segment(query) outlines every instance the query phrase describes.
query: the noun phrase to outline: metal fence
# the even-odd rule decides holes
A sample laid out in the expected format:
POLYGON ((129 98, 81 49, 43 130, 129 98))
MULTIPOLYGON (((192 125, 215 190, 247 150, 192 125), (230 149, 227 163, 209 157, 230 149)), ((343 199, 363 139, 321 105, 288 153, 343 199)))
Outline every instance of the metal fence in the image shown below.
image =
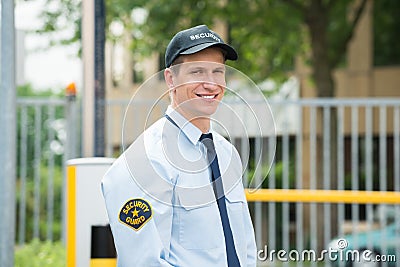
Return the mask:
POLYGON ((78 108, 74 99, 28 98, 19 98, 17 102, 18 136, 17 153, 18 157, 17 172, 17 227, 16 238, 18 243, 22 244, 36 238, 44 240, 58 240, 64 238, 64 190, 65 186, 64 167, 66 160, 73 157, 76 150, 76 138, 77 120, 76 113, 78 108))
MULTIPOLYGON (((346 237, 354 248, 364 249, 368 248, 382 254, 398 253, 394 255, 400 260, 400 229, 393 235, 389 233, 387 226, 400 225, 400 194, 391 195, 388 191, 400 192, 400 99, 368 98, 370 99, 310 99, 269 101, 276 123, 276 136, 250 136, 250 143, 240 137, 231 138, 242 157, 250 160, 244 175, 245 184, 252 180, 254 185, 262 184, 262 188, 268 188, 267 197, 252 200, 250 204, 260 256, 260 264, 277 266, 276 252, 283 249, 287 254, 281 262, 284 266, 292 265, 330 266, 330 259, 318 260, 318 255, 332 245, 331 241, 339 237, 346 237), (288 259, 288 254, 295 249, 299 253, 304 250, 315 251, 317 259, 293 260, 288 259), (301 190, 307 190, 295 200, 285 197, 301 190), (383 229, 383 235, 376 241, 377 229, 383 229), (267 245, 269 252, 275 251, 275 255, 265 255, 264 249, 267 245), (318 196, 318 192, 331 201, 322 201, 318 196), (375 192, 380 192, 378 198, 373 199, 375 192), (281 189, 294 189, 298 191, 281 191, 281 189), (366 233, 366 242, 363 238, 362 232, 366 233), (371 192, 368 196, 362 193, 371 192)), ((108 113, 107 125, 113 125, 109 129, 107 140, 108 156, 116 156, 123 150, 119 144, 128 145, 145 127, 143 121, 139 121, 146 113, 132 110, 135 103, 114 100, 108 103, 108 113), (123 116, 125 120, 125 130, 116 132, 125 139, 115 138, 115 129, 122 129, 123 116), (130 121, 132 125, 128 127, 126 121, 130 121)), ((164 108, 168 103, 161 103, 164 108)))
MULTIPOLYGON (((266 194, 271 194, 268 203, 254 202, 253 209, 258 247, 264 249, 267 244, 269 252, 275 251, 275 258, 263 250, 262 262, 275 266, 277 251, 284 250, 286 254, 282 263, 285 267, 291 261, 297 266, 303 266, 307 261, 307 266, 330 266, 331 263, 327 256, 319 260, 320 253, 344 238, 351 249, 368 249, 382 255, 394 255, 397 259, 397 263, 389 262, 382 262, 382 266, 398 266, 400 247, 400 173, 400 99, 304 99, 299 101, 271 103, 272 107, 293 105, 298 108, 295 114, 286 114, 280 119, 287 120, 294 119, 300 122, 295 133, 287 131, 284 126, 280 134, 273 166, 267 176, 263 187, 270 189, 266 194), (294 250, 299 253, 312 251, 316 252, 317 259, 288 258, 288 254, 294 250), (296 195, 297 199, 281 196, 274 201, 274 193, 290 195, 301 190, 305 190, 303 194, 296 195), (312 195, 315 191, 327 198, 321 201, 319 195, 312 195), (375 192, 380 192, 378 196, 382 200, 373 200, 375 192), (283 191, 274 189, 294 189, 297 191, 283 191), (349 196, 353 197, 351 201, 345 199, 349 196), (398 192, 394 196, 389 191, 398 192), (391 201, 384 201, 386 196, 391 201)), ((259 161, 262 154, 254 157, 254 161, 259 161)), ((259 140, 256 145, 263 142, 259 140)))
MULTIPOLYGON (((278 262, 285 266, 330 266, 330 261, 276 259, 278 250, 291 251, 313 250, 318 253, 328 248, 328 244, 337 237, 343 237, 354 247, 366 240, 366 247, 384 255, 394 253, 400 261, 400 228, 391 234, 391 225, 400 225, 400 202, 398 194, 389 195, 400 191, 400 99, 371 98, 367 99, 310 99, 269 101, 276 121, 277 136, 250 136, 248 142, 238 135, 231 139, 241 155, 250 161, 244 174, 244 181, 257 180, 268 193, 269 197, 251 200, 250 206, 254 224, 261 265, 277 266, 278 262), (369 197, 361 192, 381 192, 382 203, 369 197), (324 190, 320 191, 303 191, 306 195, 299 194, 297 201, 284 196, 301 190, 324 190), (323 201, 306 193, 319 192, 333 201, 323 201), (271 251, 275 251, 274 259, 264 257, 266 245, 270 256, 271 251), (377 242, 374 232, 380 229, 383 233, 377 242), (354 192, 350 200, 346 201, 349 191, 354 192), (335 201, 335 197, 344 199, 335 201), (344 195, 336 194, 343 191, 344 195)), ((65 138, 72 129, 76 129, 76 117, 72 111, 66 112, 73 102, 19 99, 18 104, 19 123, 18 208, 18 223, 17 240, 22 243, 36 237, 53 240, 62 237, 63 203, 62 188, 63 164, 68 157, 63 150, 72 142, 76 144, 78 140, 65 138)), ((106 104, 106 157, 116 157, 123 151, 121 144, 127 145, 145 128, 143 118, 146 114, 140 112, 140 108, 126 113, 129 102, 124 100, 109 100, 106 104), (125 117, 125 129, 121 132, 125 117)), ((154 114, 155 118, 160 116, 168 103, 160 103, 160 107, 154 114)), ((129 104, 137 107, 145 107, 153 103, 142 102, 129 104)))

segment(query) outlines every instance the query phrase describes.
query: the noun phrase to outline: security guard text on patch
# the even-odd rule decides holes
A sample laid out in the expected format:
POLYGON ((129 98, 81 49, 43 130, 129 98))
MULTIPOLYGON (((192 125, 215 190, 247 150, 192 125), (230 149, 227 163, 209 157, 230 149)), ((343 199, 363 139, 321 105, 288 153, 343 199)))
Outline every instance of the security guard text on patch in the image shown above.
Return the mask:
POLYGON ((119 218, 120 222, 132 228, 137 231, 141 228, 151 219, 152 215, 152 211, 151 206, 146 200, 142 199, 131 199, 125 203, 121 209, 119 214, 119 218))

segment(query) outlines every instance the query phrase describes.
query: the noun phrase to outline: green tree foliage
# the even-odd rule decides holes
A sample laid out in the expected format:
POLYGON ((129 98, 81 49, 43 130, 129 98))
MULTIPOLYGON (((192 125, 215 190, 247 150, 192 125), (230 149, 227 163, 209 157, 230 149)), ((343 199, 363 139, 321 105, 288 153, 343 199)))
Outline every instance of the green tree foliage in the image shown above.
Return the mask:
MULTIPOLYGON (((61 166, 56 166, 54 170, 53 183, 54 204, 54 208, 53 212, 54 216, 52 225, 47 225, 47 219, 49 212, 47 205, 48 189, 48 183, 50 178, 49 169, 44 163, 40 168, 40 196, 39 219, 40 217, 39 226, 39 240, 46 240, 48 229, 49 228, 53 235, 53 240, 60 240, 62 228, 62 199, 61 199, 63 187, 63 172, 61 166)), ((27 241, 31 241, 33 237, 34 220, 34 205, 35 201, 34 197, 35 186, 33 178, 31 174, 27 179, 27 182, 25 190, 26 198, 26 219, 25 238, 27 241)), ((21 186, 21 179, 17 179, 17 207, 20 207, 21 203, 21 196, 23 188, 21 186)), ((17 228, 19 225, 19 217, 17 217, 17 228)))
POLYGON ((29 84, 24 84, 26 85, 19 86, 17 89, 17 97, 62 97, 62 93, 56 93, 52 90, 51 89, 43 90, 36 90, 29 84))
POLYGON ((45 5, 45 9, 42 11, 40 16, 43 22, 42 27, 36 31, 36 33, 49 35, 49 41, 48 45, 70 45, 80 41, 81 39, 81 0, 59 0, 55 1, 51 0, 47 0, 45 5), (56 32, 63 32, 63 38, 55 38, 52 34, 56 32))
MULTIPOLYGON (((188 0, 184 1, 172 0, 162 0, 134 1, 122 0, 114 1, 106 0, 107 26, 114 20, 119 20, 125 25, 125 29, 132 33, 132 49, 137 55, 146 56, 155 51, 162 54, 172 35, 183 28, 199 24, 208 24, 211 28, 218 20, 227 23, 232 44, 238 48, 241 60, 233 64, 237 68, 246 70, 246 74, 256 81, 262 80, 268 77, 282 78, 283 74, 293 67, 294 58, 303 52, 307 52, 314 70, 313 77, 317 88, 318 96, 334 96, 334 88, 332 70, 343 61, 347 46, 353 35, 354 30, 365 7, 367 0, 358 1, 354 0, 261 0, 257 1, 245 0, 216 1, 206 0, 188 0), (146 22, 141 25, 136 25, 132 16, 134 8, 143 8, 147 10, 148 14, 146 22)), ((79 17, 80 3, 75 0, 60 0, 60 5, 55 5, 53 0, 48 0, 49 5, 43 14, 46 19, 42 32, 50 32, 69 24, 75 20, 75 35, 64 43, 78 40, 80 36, 81 15, 79 17)))
MULTIPOLYGON (((50 143, 49 144, 49 134, 52 130, 56 140, 60 142, 63 140, 57 140, 57 134, 51 126, 52 120, 51 122, 49 116, 50 106, 44 106, 23 105, 26 112, 26 120, 27 124, 23 124, 22 119, 22 108, 18 108, 17 113, 18 145, 17 149, 20 151, 22 136, 21 136, 23 128, 25 128, 26 136, 26 145, 28 165, 28 173, 32 173, 34 164, 35 142, 36 134, 38 134, 35 130, 36 127, 35 123, 39 123, 38 127, 41 129, 40 134, 40 148, 44 155, 49 155, 50 143), (35 117, 39 115, 39 119, 35 117)), ((54 93, 51 89, 38 91, 33 89, 30 84, 17 87, 17 95, 20 101, 26 99, 35 99, 44 98, 47 100, 53 98, 60 99, 62 95, 61 93, 54 93)), ((54 119, 60 119, 64 118, 64 108, 60 106, 56 106, 54 112, 54 119)), ((61 166, 61 156, 57 154, 56 159, 57 165, 61 166)))
POLYGON ((37 240, 33 240, 33 241, 21 247, 17 247, 15 253, 15 267, 28 267, 26 266, 35 267, 64 267, 66 264, 65 260, 66 256, 65 246, 61 242, 52 242, 48 241, 44 242, 41 242, 37 240))
POLYGON ((400 38, 399 34, 400 24, 400 20, 399 16, 400 12, 400 1, 384 0, 375 0, 373 12, 374 20, 374 24, 373 28, 374 34, 374 66, 396 65, 400 65, 400 38))

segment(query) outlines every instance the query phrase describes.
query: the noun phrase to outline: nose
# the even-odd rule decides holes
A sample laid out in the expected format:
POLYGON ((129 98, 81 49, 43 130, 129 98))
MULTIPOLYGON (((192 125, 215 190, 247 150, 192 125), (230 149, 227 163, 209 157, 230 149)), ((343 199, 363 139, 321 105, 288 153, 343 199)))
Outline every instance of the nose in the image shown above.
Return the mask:
POLYGON ((209 91, 215 91, 220 89, 222 85, 223 84, 219 84, 213 81, 204 81, 202 84, 205 89, 209 91))
POLYGON ((220 87, 224 88, 225 86, 225 79, 220 76, 216 75, 212 73, 208 73, 203 81, 203 85, 205 89, 212 90, 216 90, 222 88, 220 87))

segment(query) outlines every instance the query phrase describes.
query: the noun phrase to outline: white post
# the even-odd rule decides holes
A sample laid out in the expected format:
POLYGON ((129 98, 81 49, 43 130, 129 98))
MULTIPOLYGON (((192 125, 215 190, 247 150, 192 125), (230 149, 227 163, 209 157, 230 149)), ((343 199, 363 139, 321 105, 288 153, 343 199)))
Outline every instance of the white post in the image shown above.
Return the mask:
POLYGON ((92 157, 94 154, 94 132, 95 128, 94 121, 95 94, 94 90, 95 86, 94 81, 94 12, 94 0, 83 0, 82 5, 82 45, 83 67, 83 79, 82 106, 82 155, 85 157, 92 157))
POLYGON ((14 0, 1 0, 1 36, 0 40, 1 44, 0 63, 1 72, 0 77, 0 146, 1 150, 0 157, 0 250, 0 266, 5 267, 14 267, 15 224, 15 184, 16 174, 16 96, 15 73, 15 35, 14 12, 14 0))

